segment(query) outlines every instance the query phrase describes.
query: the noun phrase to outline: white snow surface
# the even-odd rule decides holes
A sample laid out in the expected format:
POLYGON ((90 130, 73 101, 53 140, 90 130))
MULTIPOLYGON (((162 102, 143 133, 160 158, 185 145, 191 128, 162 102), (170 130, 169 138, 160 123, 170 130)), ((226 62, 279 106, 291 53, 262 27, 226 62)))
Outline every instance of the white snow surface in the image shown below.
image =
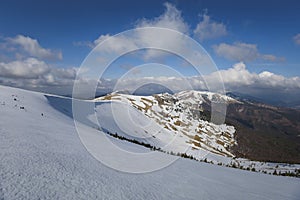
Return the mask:
MULTIPOLYGON (((90 155, 81 142, 75 128, 71 113, 72 99, 0 86, 0 199, 114 199, 235 199, 300 199, 300 179, 296 178, 274 176, 251 172, 214 165, 181 158, 171 165, 158 171, 144 174, 135 174, 123 173, 107 167, 90 155)), ((111 138, 118 145, 136 152, 145 152, 149 150, 141 146, 117 139, 111 138)), ((105 110, 105 106, 96 110, 99 117, 105 110)), ((98 130, 94 129, 87 130, 100 134, 98 130)), ((108 120, 101 123, 110 123, 108 120)), ((155 142, 160 142, 159 138, 155 142)), ((140 122, 143 123, 143 117, 140 122)))
POLYGON ((170 152, 183 154, 184 153, 198 160, 206 160, 215 164, 240 167, 244 169, 254 169, 259 172, 271 174, 276 170, 277 173, 294 172, 300 168, 300 164, 293 164, 262 162, 237 158, 228 150, 232 145, 237 144, 234 136, 235 132, 235 127, 224 124, 217 125, 211 122, 199 118, 202 114, 201 112, 203 103, 218 102, 222 102, 226 104, 233 103, 242 103, 234 99, 225 95, 204 91, 192 91, 183 91, 172 95, 167 93, 148 96, 142 96, 118 93, 114 93, 95 99, 96 109, 98 120, 102 129, 111 133, 116 133, 128 139, 136 140, 160 148, 166 152, 170 152))
MULTIPOLYGON (((234 138, 235 127, 224 124, 218 125, 199 119, 198 120, 201 107, 201 102, 208 100, 222 101, 224 102, 235 101, 231 98, 223 95, 214 94, 209 92, 187 91, 171 95, 166 93, 152 96, 139 96, 124 94, 113 93, 103 97, 95 99, 96 103, 105 102, 110 103, 111 106, 107 106, 105 113, 109 113, 108 110, 113 110, 115 115, 105 116, 99 114, 100 122, 106 119, 117 119, 121 115, 120 120, 117 120, 119 127, 124 127, 123 129, 115 130, 116 124, 110 127, 109 123, 104 123, 104 127, 111 132, 124 133, 136 132, 138 137, 145 137, 144 132, 148 133, 148 143, 161 148, 166 151, 171 151, 175 153, 186 153, 200 160, 209 153, 215 158, 220 158, 215 161, 220 161, 229 160, 225 157, 235 157, 227 148, 237 143, 234 138), (132 131, 132 127, 138 127, 141 129, 132 131), (153 142, 160 140, 159 144, 153 142), (145 123, 140 123, 141 119, 145 123), (151 138, 154 134, 155 139, 151 138), (125 122, 125 126, 121 125, 125 122), (207 99, 202 98, 207 96, 207 99), (120 103, 123 103, 121 108, 120 103), (139 126, 134 126, 135 123, 139 126), (142 124, 146 124, 144 127, 142 124)), ((99 108, 104 107, 103 105, 98 105, 99 108)))

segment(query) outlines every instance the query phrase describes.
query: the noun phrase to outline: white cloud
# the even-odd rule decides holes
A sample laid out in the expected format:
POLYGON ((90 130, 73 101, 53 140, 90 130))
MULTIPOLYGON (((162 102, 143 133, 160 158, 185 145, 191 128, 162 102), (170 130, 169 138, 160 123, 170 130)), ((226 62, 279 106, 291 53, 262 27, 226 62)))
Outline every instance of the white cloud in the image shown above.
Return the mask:
POLYGON ((85 47, 94 48, 95 46, 95 44, 93 42, 89 41, 76 41, 72 43, 74 44, 72 45, 80 47, 85 47))
MULTIPOLYGON (((173 5, 169 3, 165 3, 164 5, 166 8, 165 12, 161 15, 160 16, 153 19, 145 19, 145 18, 138 20, 134 28, 153 27, 158 27, 171 29, 187 34, 189 34, 189 27, 187 23, 184 20, 181 15, 181 12, 173 5)), ((104 34, 106 35, 101 35, 95 40, 93 42, 95 46, 106 39, 107 39, 112 36, 108 34, 104 34)), ((145 40, 148 38, 146 37, 140 36, 141 39, 145 40)), ((129 43, 125 43, 124 46, 125 46, 129 43)), ((121 38, 125 40, 128 38, 121 38)), ((119 43, 115 43, 116 46, 119 43)))
MULTIPOLYGON (((182 56, 182 52, 189 52, 185 41, 181 38, 173 37, 169 34, 159 34, 149 31, 145 31, 138 34, 125 35, 127 36, 121 35, 116 36, 112 39, 109 39, 105 47, 100 48, 108 53, 113 53, 117 54, 125 50, 135 48, 142 46, 158 46, 165 47, 165 49, 176 49, 182 56)), ((274 62, 280 62, 285 60, 285 58, 276 56, 271 54, 262 54, 259 52, 256 44, 253 44, 238 42, 231 44, 223 43, 213 46, 213 50, 217 55, 236 62, 242 61, 246 62, 258 59, 274 62)), ((180 10, 179 10, 173 5, 169 3, 165 3, 165 12, 161 15, 152 19, 146 19, 144 18, 137 21, 134 28, 151 27, 155 27, 172 29, 183 33, 189 35, 191 34, 190 26, 183 18, 180 10)), ((194 37, 198 37, 201 40, 212 39, 227 35, 227 29, 224 23, 215 21, 208 15, 204 13, 202 21, 199 22, 193 32, 194 37)), ((148 61, 152 58, 161 60, 169 54, 163 51, 153 49, 149 49, 138 55, 148 61)), ((81 46, 84 45, 93 48, 103 41, 111 37, 110 33, 109 34, 101 35, 95 40, 91 42, 78 42, 73 44, 81 46)))
POLYGON ((181 11, 180 11, 173 5, 169 3, 165 3, 164 5, 166 8, 165 12, 160 16, 156 18, 150 20, 146 19, 143 19, 139 20, 136 26, 137 28, 142 27, 159 27, 172 29, 186 34, 189 34, 189 26, 184 20, 181 15, 181 11))
POLYGON ((221 76, 225 85, 228 90, 237 89, 242 91, 243 90, 248 91, 244 87, 255 88, 258 90, 268 88, 274 89, 270 91, 278 91, 281 89, 285 90, 288 89, 300 89, 300 77, 292 77, 290 78, 275 74, 271 72, 265 71, 258 74, 256 73, 252 73, 247 70, 246 65, 242 62, 236 64, 231 68, 225 70, 221 70, 217 72, 211 74, 204 78, 213 80, 217 80, 218 76, 221 76))
MULTIPOLYGON (((118 90, 134 90, 138 86, 151 83, 155 84, 151 90, 151 86, 147 87, 145 93, 150 91, 154 93, 162 91, 157 85, 161 85, 175 92, 183 90, 188 90, 192 88, 196 90, 207 90, 206 84, 210 82, 210 87, 214 89, 214 83, 218 85, 218 81, 222 78, 226 91, 238 92, 251 95, 264 96, 272 95, 272 98, 284 99, 300 97, 300 77, 286 77, 266 71, 259 73, 254 73, 249 71, 244 63, 240 62, 225 70, 220 70, 210 74, 202 76, 184 77, 166 77, 162 76, 156 77, 141 77, 136 75, 137 78, 131 77, 126 79, 120 80, 118 90)), ((21 61, 15 61, 8 63, 0 63, 0 84, 46 92, 50 92, 58 94, 71 95, 73 84, 76 76, 77 68, 51 68, 42 61, 32 58, 21 61)), ((79 81, 88 86, 92 83, 99 82, 97 93, 104 93, 111 92, 114 88, 118 80, 110 80, 102 79, 99 81, 92 79, 88 79, 80 78, 79 81)))
POLYGON ((216 81, 219 76, 221 76, 226 87, 231 86, 229 87, 233 86, 250 85, 255 83, 255 79, 256 75, 251 73, 246 69, 246 66, 243 62, 233 65, 233 67, 226 70, 220 70, 205 77, 208 79, 212 82, 216 81))
POLYGON ((65 87, 67 86, 70 95, 72 90, 71 90, 76 74, 77 68, 72 68, 65 69, 63 68, 55 68, 49 65, 46 61, 49 60, 53 60, 62 59, 62 55, 61 52, 57 52, 52 50, 41 47, 37 40, 21 35, 19 35, 13 38, 1 38, 0 48, 5 56, 0 65, 0 84, 18 87, 40 91, 64 94, 66 93, 65 87), (52 92, 47 90, 53 88, 52 92))
MULTIPOLYGON (((178 38, 178 36, 171 35, 167 33, 164 34, 164 31, 161 31, 159 37, 157 34, 150 31, 133 31, 133 34, 124 36, 124 35, 115 36, 115 37, 108 40, 105 47, 101 48, 107 52, 116 53, 122 52, 125 50, 135 48, 142 46, 152 46, 154 40, 156 46, 161 46, 167 48, 177 49, 178 51, 182 51, 184 46, 182 38, 178 38)), ((153 27, 166 28, 181 32, 182 33, 189 34, 189 27, 182 17, 180 11, 173 5, 169 3, 165 3, 165 12, 161 15, 153 19, 139 19, 135 25, 135 28, 153 27)), ((168 54, 163 51, 149 49, 144 52, 142 56, 146 60, 154 58, 159 58, 163 57, 168 54)), ((100 35, 97 39, 90 43, 86 42, 75 43, 78 45, 86 44, 86 45, 94 48, 96 46, 101 42, 111 37, 108 33, 104 35, 100 35)))
POLYGON ((72 67, 74 68, 53 68, 51 69, 51 73, 58 78, 63 79, 75 79, 77 72, 78 68, 72 67))
POLYGON ((216 22, 216 21, 211 20, 210 16, 209 16, 205 14, 203 16, 203 20, 197 24, 197 25, 194 31, 194 35, 202 41, 207 39, 211 39, 216 38, 227 35, 227 30, 225 24, 216 22))
POLYGON ((293 37, 293 39, 295 43, 295 44, 300 45, 300 33, 296 35, 293 37))
POLYGON ((285 58, 283 57, 277 57, 273 55, 269 54, 263 54, 265 55, 261 55, 261 57, 264 61, 265 60, 273 62, 278 62, 285 61, 285 58))
POLYGON ((0 84, 5 85, 23 88, 33 90, 46 92, 50 92, 58 94, 71 94, 73 85, 77 72, 77 68, 55 68, 50 66, 43 61, 39 60, 35 58, 27 58, 27 59, 8 62, 5 63, 3 62, 0 63, 0 84))
POLYGON ((35 82, 35 87, 41 87, 39 86, 46 87, 44 86, 50 87, 48 86, 66 87, 64 86, 72 87, 75 79, 76 78, 77 68, 51 68, 51 70, 47 73, 37 79, 33 80, 37 82, 35 82))
POLYGON ((60 52, 56 52, 52 50, 41 47, 37 40, 35 39, 29 38, 31 37, 20 35, 15 36, 17 37, 11 38, 7 38, 7 40, 10 44, 19 46, 22 50, 30 56, 35 57, 40 59, 55 60, 61 60, 62 58, 62 53, 60 52))
POLYGON ((98 45, 98 44, 107 39, 111 37, 111 35, 109 34, 104 35, 98 36, 100 37, 95 40, 94 40, 93 44, 94 42, 94 46, 98 45))
POLYGON ((283 61, 284 59, 285 58, 275 56, 270 54, 262 54, 258 51, 257 46, 256 44, 251 44, 238 42, 234 42, 236 43, 230 44, 222 43, 218 45, 214 45, 213 48, 214 51, 218 56, 223 57, 229 60, 238 61, 244 61, 242 62, 252 61, 257 59, 261 59, 271 61, 283 61))
MULTIPOLYGON (((150 82, 153 83, 164 86, 173 91, 177 92, 183 90, 188 90, 192 88, 198 90, 207 90, 206 83, 209 82, 212 89, 215 88, 213 84, 218 82, 221 77, 227 91, 238 91, 244 93, 259 92, 263 93, 267 91, 272 92, 276 91, 279 94, 283 94, 281 93, 288 90, 293 91, 300 91, 300 77, 292 77, 290 78, 286 77, 266 71, 259 73, 255 73, 248 71, 245 64, 242 62, 234 64, 231 68, 224 70, 220 70, 210 74, 209 75, 188 77, 145 77, 129 78, 121 80, 122 81, 118 83, 120 87, 118 90, 132 90, 137 87, 137 85, 141 86, 150 82)), ((116 80, 112 81, 103 80, 99 87, 113 89, 116 80)))
POLYGON ((42 75, 46 73, 50 70, 48 66, 45 62, 38 60, 34 58, 27 58, 26 60, 22 61, 14 61, 6 63, 1 62, 0 65, 0 76, 4 77, 17 78, 37 78, 42 75))
POLYGON ((224 43, 222 43, 218 45, 214 45, 213 48, 216 54, 227 59, 237 61, 251 61, 256 59, 259 55, 257 48, 257 46, 253 44, 249 44, 237 42, 232 45, 224 43))
POLYGON ((106 40, 105 47, 102 47, 101 50, 105 49, 104 50, 105 52, 112 53, 119 53, 124 51, 125 50, 129 50, 137 47, 138 43, 141 38, 134 38, 128 37, 121 35, 113 37, 112 37, 108 34, 104 35, 102 35, 93 42, 94 46, 98 46, 97 45, 105 40, 106 40), (110 39, 108 40, 106 39, 110 39))

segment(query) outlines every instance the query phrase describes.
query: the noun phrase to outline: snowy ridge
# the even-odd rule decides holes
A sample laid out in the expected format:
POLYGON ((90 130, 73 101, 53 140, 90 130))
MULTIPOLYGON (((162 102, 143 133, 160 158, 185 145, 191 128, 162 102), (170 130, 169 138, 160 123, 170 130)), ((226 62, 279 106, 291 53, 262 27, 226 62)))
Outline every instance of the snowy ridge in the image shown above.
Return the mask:
MULTIPOLYGON (((188 150, 188 154, 193 156, 198 159, 202 159, 204 152, 209 152, 218 155, 228 157, 235 157, 229 150, 232 145, 236 144, 234 137, 235 130, 233 126, 229 126, 225 124, 217 125, 201 119, 201 105, 203 101, 206 101, 205 96, 210 100, 215 99, 228 102, 236 100, 229 97, 206 92, 189 91, 171 95, 166 93, 152 96, 139 96, 115 93, 96 99, 96 102, 110 101, 111 102, 121 102, 131 106, 137 109, 150 119, 155 122, 155 126, 159 126, 164 133, 158 135, 169 134, 178 135, 176 138, 177 143, 173 145, 168 146, 166 150, 174 151, 176 153, 185 153, 177 151, 176 146, 185 146, 188 150)), ((154 133, 156 133, 152 131, 150 126, 141 132, 154 133)), ((165 145, 169 142, 167 136, 164 139, 156 135, 155 136, 164 141, 165 145)), ((157 147, 164 148, 162 145, 157 147)))
POLYGON ((219 94, 211 92, 205 91, 195 91, 191 90, 193 91, 183 91, 175 94, 174 96, 175 96, 180 99, 190 99, 188 100, 192 103, 198 103, 199 100, 205 101, 209 100, 210 102, 213 101, 217 101, 227 103, 242 103, 235 99, 226 95, 219 94), (206 99, 208 100, 205 100, 206 99))
POLYGON ((295 164, 289 165, 282 163, 273 163, 254 161, 238 158, 230 152, 230 148, 237 143, 234 137, 235 131, 235 127, 224 124, 217 125, 202 119, 202 105, 208 104, 212 101, 216 101, 228 104, 233 103, 242 103, 228 96, 209 92, 197 91, 185 91, 172 95, 167 93, 150 96, 141 96, 117 93, 114 93, 95 99, 98 119, 102 128, 111 133, 116 133, 126 138, 135 140, 152 145, 167 152, 178 153, 184 153, 198 160, 205 160, 215 164, 272 174, 276 171, 276 173, 294 172, 300 169, 300 165, 295 164), (111 113, 114 109, 114 115, 111 113), (114 121, 120 121, 116 124, 114 121))

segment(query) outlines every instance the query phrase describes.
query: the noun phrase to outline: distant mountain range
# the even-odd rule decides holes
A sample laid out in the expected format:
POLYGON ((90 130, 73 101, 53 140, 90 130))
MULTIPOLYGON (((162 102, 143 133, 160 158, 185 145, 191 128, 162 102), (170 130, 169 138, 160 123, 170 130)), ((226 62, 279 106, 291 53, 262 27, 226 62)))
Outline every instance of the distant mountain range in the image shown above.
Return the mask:
POLYGON ((226 122, 233 125, 237 129, 236 134, 236 138, 239 144, 232 149, 238 155, 247 157, 251 159, 266 161, 289 162, 293 162, 300 163, 300 110, 291 108, 274 106, 274 104, 270 104, 262 103, 262 100, 243 95, 237 95, 232 93, 228 95, 242 102, 242 104, 229 104, 226 118, 226 122))
POLYGON ((255 97, 250 95, 237 92, 228 92, 225 94, 233 98, 238 99, 242 101, 246 101, 256 103, 263 103, 279 107, 283 107, 290 108, 300 109, 300 100, 296 99, 297 100, 291 100, 287 101, 279 100, 275 98, 269 98, 255 97))
MULTIPOLYGON (((276 93, 275 98, 273 93, 273 96, 268 94, 255 94, 257 95, 252 94, 233 91, 229 92, 227 92, 226 95, 238 100, 242 101, 246 101, 256 103, 263 103, 278 107, 292 108, 296 109, 300 109, 300 98, 298 94, 293 95, 277 94, 276 93), (279 95, 282 98, 278 98, 279 95)), ((147 84, 135 90, 132 94, 135 95, 149 96, 149 95, 166 93, 173 94, 177 91, 173 91, 161 85, 152 83, 151 84, 147 84)), ((101 92, 96 93, 96 97, 104 96, 113 92, 112 91, 111 89, 102 89, 101 92)), ((127 94, 131 94, 131 92, 127 91, 120 91, 120 93, 127 94)), ((67 95, 68 97, 72 97, 72 95, 67 95)))

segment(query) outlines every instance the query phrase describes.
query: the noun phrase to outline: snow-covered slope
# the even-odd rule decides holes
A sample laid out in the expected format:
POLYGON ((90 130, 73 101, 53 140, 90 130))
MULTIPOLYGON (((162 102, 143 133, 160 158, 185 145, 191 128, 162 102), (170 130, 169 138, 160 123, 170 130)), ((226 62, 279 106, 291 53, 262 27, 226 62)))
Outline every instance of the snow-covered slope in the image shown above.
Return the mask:
MULTIPOLYGON (((219 155, 223 157, 235 157, 229 150, 232 145, 237 143, 234 139, 234 134, 235 130, 233 126, 229 126, 225 124, 217 125, 201 119, 200 113, 202 104, 206 100, 203 96, 207 97, 207 100, 219 99, 226 102, 235 100, 226 96, 217 95, 207 92, 188 91, 179 93, 174 95, 164 94, 149 96, 139 96, 115 93, 96 99, 96 102, 109 102, 115 106, 109 106, 116 112, 115 116, 109 116, 110 120, 115 119, 127 125, 118 124, 125 130, 115 130, 116 124, 107 127, 108 123, 104 123, 103 127, 110 131, 124 134, 131 132, 132 125, 129 130, 125 128, 131 123, 126 121, 131 115, 136 117, 132 120, 131 124, 136 123, 139 130, 135 129, 134 132, 138 133, 137 137, 148 137, 148 143, 159 140, 162 144, 156 146, 168 151, 178 152, 182 153, 186 152, 198 159, 202 159, 208 152, 212 153, 216 156, 219 155), (129 104, 131 107, 129 112, 123 112, 129 104), (164 145, 168 145, 173 137, 175 141, 166 147, 164 145), (122 102, 124 104, 122 108, 120 106, 122 102), (130 112, 130 116, 124 116, 130 112), (148 123, 148 126, 142 125, 148 123), (156 139, 151 138, 153 135, 156 139), (144 115, 140 116, 142 112, 144 115)), ((101 114, 99 122, 104 119, 101 114)))
MULTIPOLYGON (((229 168, 194 161, 187 159, 180 159, 170 166, 155 172, 136 175, 118 172, 105 166, 91 156, 82 144, 77 134, 72 117, 71 104, 71 99, 0 86, 0 199, 300 199, 299 189, 300 185, 299 179, 295 178, 272 176, 229 168)), ((149 150, 144 147, 113 138, 109 138, 116 143, 131 150, 144 152, 149 150)), ((103 135, 96 129, 86 127, 91 134, 103 135)), ((105 111, 105 107, 97 106, 96 109, 99 116, 105 111)), ((105 124, 110 122, 101 121, 105 124)))
POLYGON ((217 125, 210 122, 210 117, 205 114, 204 108, 209 109, 211 102, 221 102, 225 104, 243 104, 243 103, 225 95, 203 91, 184 91, 171 95, 167 93, 150 96, 141 96, 118 93, 114 93, 95 99, 97 115, 102 130, 120 135, 128 139, 134 140, 154 146, 172 154, 183 154, 191 157, 197 160, 204 160, 215 164, 241 168, 242 169, 253 170, 271 174, 275 172, 286 173, 286 172, 297 173, 300 167, 300 165, 287 165, 284 163, 279 163, 257 162, 236 157, 229 148, 237 144, 235 137, 235 127, 224 124, 217 125))

